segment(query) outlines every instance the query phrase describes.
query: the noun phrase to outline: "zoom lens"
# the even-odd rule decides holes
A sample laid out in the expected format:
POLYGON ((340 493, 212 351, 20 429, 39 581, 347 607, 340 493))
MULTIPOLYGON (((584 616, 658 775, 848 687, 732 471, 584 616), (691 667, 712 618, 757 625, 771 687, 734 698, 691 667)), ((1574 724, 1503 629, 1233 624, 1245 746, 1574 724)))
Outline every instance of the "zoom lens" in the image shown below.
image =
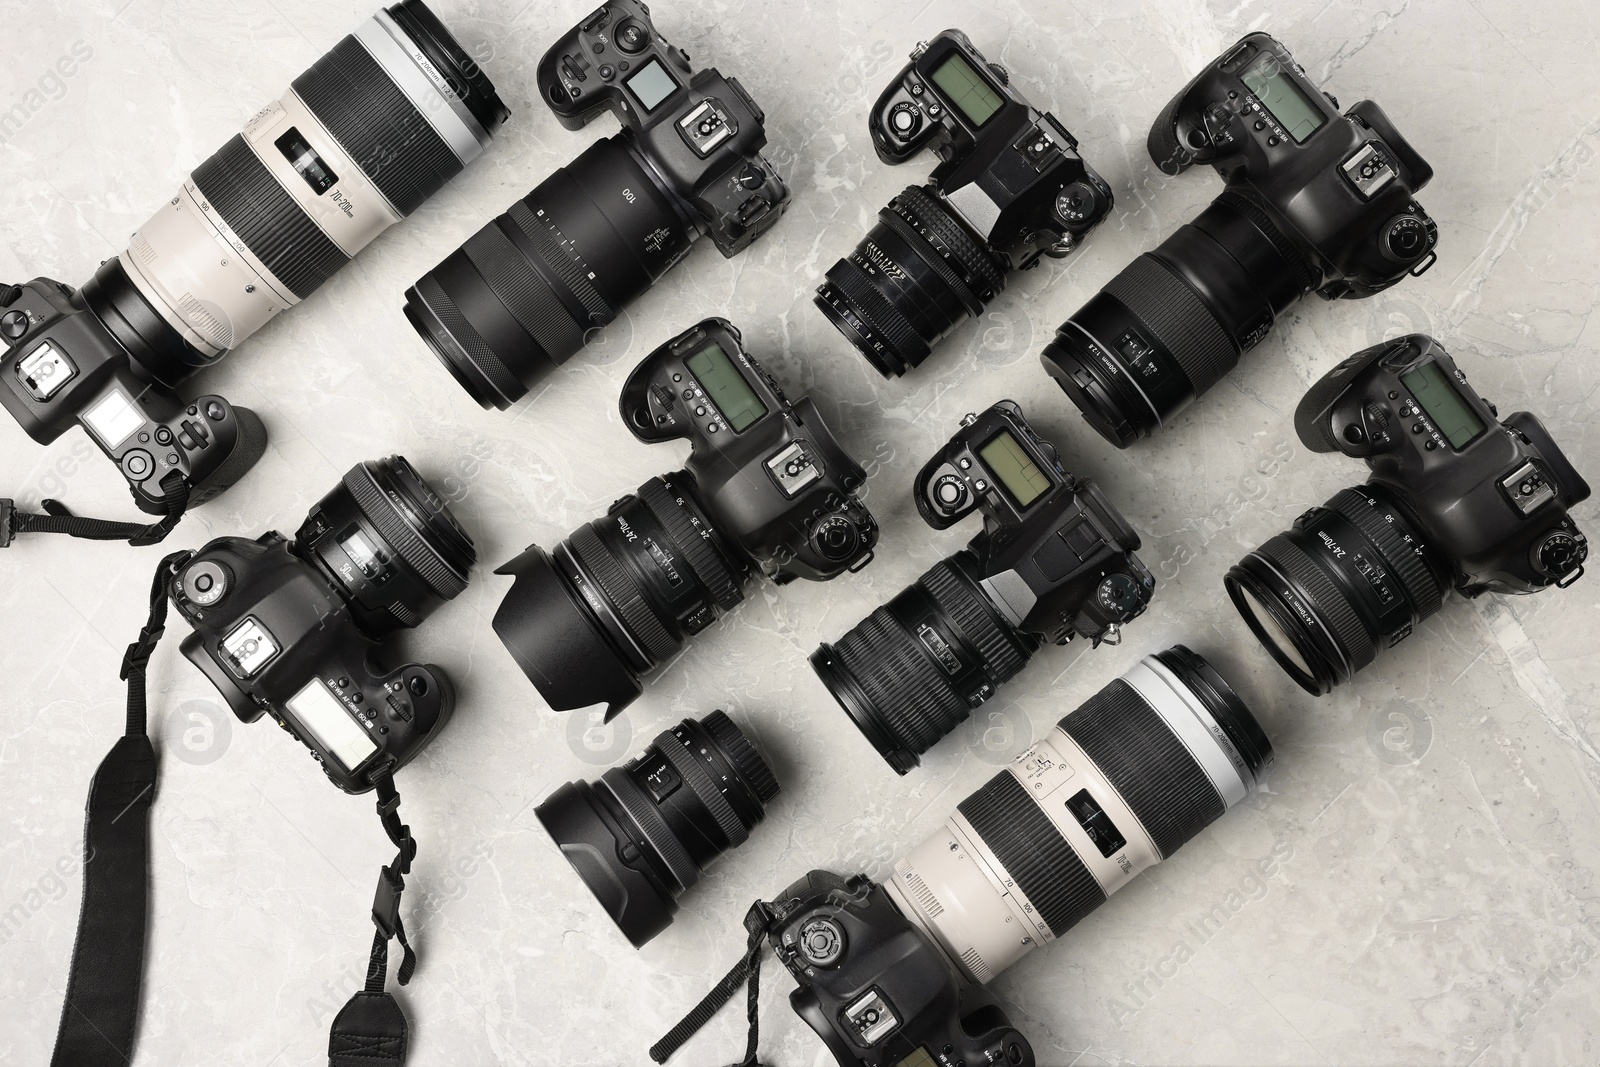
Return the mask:
POLYGON ((1290 676, 1312 695, 1323 695, 1373 662, 1383 650, 1401 642, 1420 623, 1438 611, 1450 580, 1448 564, 1428 547, 1409 518, 1383 486, 1372 484, 1339 492, 1323 506, 1310 509, 1290 529, 1271 538, 1227 571, 1224 582, 1232 601, 1257 638, 1290 676))
POLYGON ((1151 252, 1137 258, 1060 327, 1042 355, 1042 363, 1098 433, 1120 448, 1150 435, 1234 368, 1241 353, 1257 344, 1283 312, 1321 283, 1321 274, 1254 199, 1230 189, 1151 252))
POLYGON ((688 718, 672 730, 661 733, 642 755, 605 773, 597 783, 566 782, 535 809, 539 820, 584 882, 635 947, 641 946, 668 926, 677 909, 676 898, 697 881, 708 862, 744 842, 780 789, 770 767, 726 714, 719 710, 698 721, 688 718))
POLYGON ((1243 702, 1203 658, 1180 645, 1146 658, 1061 720, 1054 731, 963 802, 942 828, 897 863, 886 888, 900 910, 934 939, 969 981, 984 984, 1038 945, 1059 937, 1143 870, 1163 860, 1255 789, 1274 759, 1269 741, 1243 702))
POLYGON ((352 614, 365 632, 374 637, 415 625, 466 588, 469 571, 476 558, 473 542, 441 499, 402 456, 358 464, 314 507, 295 536, 299 551, 329 577, 352 606, 352 614))
POLYGON ((103 266, 83 294, 92 310, 153 379, 170 387, 225 354, 282 310, 305 299, 387 227, 403 219, 481 153, 508 112, 482 72, 421 0, 405 0, 372 16, 293 82, 289 92, 254 116, 244 130, 193 171, 176 196, 132 236, 123 255, 103 266))
POLYGON ((831 645, 823 643, 809 659, 815 671, 858 728, 897 772, 903 775, 920 763, 918 758, 992 696, 997 687, 1019 672, 1039 645, 1039 638, 1015 628, 995 609, 977 581, 976 559, 965 549, 933 567, 914 583, 831 645))
POLYGON ((830 268, 814 303, 885 377, 897 377, 920 364, 932 349, 968 317, 977 317, 1005 285, 1005 267, 946 208, 932 186, 906 188, 879 213, 879 221, 850 255, 830 268))
POLYGON ((667 192, 624 134, 600 140, 491 222, 406 291, 405 315, 456 379, 481 406, 505 409, 588 342, 590 331, 606 325, 686 254, 697 232, 674 196, 667 192))
POLYGON ((608 719, 642 692, 638 677, 680 651, 684 641, 741 601, 748 564, 726 547, 693 494, 693 478, 681 471, 645 482, 637 494, 622 498, 605 517, 583 525, 548 553, 534 545, 497 571, 517 579, 493 618, 496 633, 552 709, 562 711, 603 703, 608 705, 608 719))

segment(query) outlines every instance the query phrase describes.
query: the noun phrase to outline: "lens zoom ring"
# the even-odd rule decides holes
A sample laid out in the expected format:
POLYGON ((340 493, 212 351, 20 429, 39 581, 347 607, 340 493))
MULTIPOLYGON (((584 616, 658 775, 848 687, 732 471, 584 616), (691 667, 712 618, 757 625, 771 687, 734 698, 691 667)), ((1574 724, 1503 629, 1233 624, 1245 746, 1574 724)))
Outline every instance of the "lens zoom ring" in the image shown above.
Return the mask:
POLYGON ((291 84, 294 92, 400 214, 407 217, 462 169, 463 163, 354 35, 346 37, 291 84))
POLYGON ((1206 391, 1237 364, 1239 348, 1208 307, 1189 286, 1149 252, 1135 259, 1105 287, 1105 292, 1121 302, 1172 355, 1187 376, 1196 395, 1206 391))
POLYGON ((490 289, 521 327, 547 354, 575 351, 583 345, 582 333, 545 281, 534 270, 497 224, 492 223, 476 232, 463 246, 463 251, 490 289))
POLYGON ((987 672, 996 686, 1010 679, 1026 665, 1027 657, 1021 653, 1002 627, 991 606, 983 602, 978 592, 955 566, 947 560, 938 563, 918 580, 939 605, 945 615, 980 652, 987 672))
POLYGON ((1070 844, 1014 775, 1008 771, 998 774, 959 805, 958 809, 1057 938, 1106 900, 1104 891, 1070 844))
POLYGON ((1060 721, 1059 726, 1085 751, 1139 819, 1164 860, 1226 811, 1225 803, 1206 773, 1159 713, 1129 683, 1117 678, 1060 721))
POLYGON ((1295 274, 1301 292, 1306 292, 1321 285, 1322 273, 1299 250, 1257 203, 1232 189, 1220 193, 1214 202, 1231 208, 1253 223, 1266 237, 1295 274))
POLYGON ((193 171, 192 180, 218 217, 230 227, 268 270, 298 297, 304 300, 350 260, 348 256, 330 239, 285 190, 240 135, 236 135, 193 171))
POLYGON ((975 316, 982 313, 983 305, 966 280, 952 268, 946 259, 915 226, 898 213, 886 210, 880 213, 880 220, 898 235, 911 247, 947 288, 953 292, 968 313, 975 316))
POLYGON ((1311 557, 1286 534, 1279 533, 1262 544, 1255 552, 1275 564, 1303 587, 1311 601, 1307 606, 1332 631, 1355 670, 1373 662, 1376 652, 1373 636, 1363 624, 1350 604, 1347 594, 1340 590, 1311 557))
POLYGON ((670 729, 658 735, 653 743, 664 757, 676 770, 715 820, 725 837, 725 843, 714 846, 720 851, 742 844, 748 839, 748 831, 698 756, 670 729))
POLYGON ((701 725, 708 730, 749 787, 764 806, 776 797, 781 789, 770 766, 726 713, 719 709, 714 711, 701 720, 701 725))
POLYGON ((656 851, 671 874, 684 889, 698 882, 699 869, 688 852, 669 827, 652 799, 644 793, 623 768, 617 767, 604 772, 601 780, 638 825, 645 838, 656 851))
POLYGON ((508 209, 506 215, 531 241, 540 260, 562 282, 587 310, 593 325, 602 326, 611 322, 616 317, 616 311, 585 276, 579 264, 570 253, 557 242, 547 226, 542 223, 525 201, 519 200, 508 209))
POLYGON ((1372 503, 1368 494, 1357 488, 1346 488, 1330 499, 1325 506, 1345 517, 1377 546, 1384 562, 1397 573, 1419 618, 1427 618, 1436 613, 1442 605, 1443 589, 1414 548, 1407 546, 1402 538, 1402 530, 1384 519, 1372 503))
POLYGON ((590 524, 585 524, 574 531, 567 541, 584 566, 595 578, 607 598, 621 615, 630 634, 644 645, 656 662, 666 659, 678 651, 680 645, 671 635, 642 595, 638 585, 615 558, 590 524))
POLYGON ((931 351, 909 320, 879 288, 859 264, 848 258, 840 260, 825 274, 844 301, 867 326, 881 333, 892 349, 890 356, 904 367, 917 366, 931 351))
POLYGON ((499 357, 460 311, 431 271, 416 282, 415 288, 422 301, 434 315, 452 339, 461 347, 476 369, 486 377, 501 397, 516 397, 525 395, 526 390, 509 370, 499 357))
POLYGON ((726 564, 718 551, 696 528, 672 490, 661 478, 652 478, 641 486, 638 495, 662 524, 668 536, 683 554, 698 578, 707 588, 714 602, 720 610, 727 611, 741 602, 743 595, 739 580, 726 564))
POLYGON ((961 267, 966 278, 971 279, 970 288, 993 295, 1004 287, 1004 274, 995 264, 989 252, 979 245, 936 199, 919 186, 908 186, 897 198, 904 209, 930 231, 931 239, 942 244, 961 267))
POLYGON ((466 578, 448 566, 378 487, 362 464, 345 473, 343 483, 355 499, 360 510, 377 528, 380 534, 408 565, 412 567, 432 589, 445 599, 452 599, 466 589, 466 578))
POLYGON ((969 716, 970 712, 965 700, 956 692, 938 666, 931 663, 919 643, 885 607, 879 607, 833 645, 842 667, 858 682, 894 744, 920 756, 969 716))

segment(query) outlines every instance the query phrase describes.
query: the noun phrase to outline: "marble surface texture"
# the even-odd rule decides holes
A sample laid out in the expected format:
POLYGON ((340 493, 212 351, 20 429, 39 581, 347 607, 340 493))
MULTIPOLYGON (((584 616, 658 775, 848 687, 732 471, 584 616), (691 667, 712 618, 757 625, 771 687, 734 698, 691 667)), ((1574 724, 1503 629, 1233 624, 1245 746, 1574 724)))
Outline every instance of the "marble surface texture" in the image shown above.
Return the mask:
MULTIPOLYGON (((444 490, 479 546, 471 588, 404 643, 458 680, 457 719, 398 781, 422 848, 406 906, 423 964, 402 997, 414 1022, 413 1064, 633 1065, 739 956, 745 907, 813 866, 881 875, 1022 745, 1146 653, 1182 640, 1214 659, 1263 720, 1280 757, 1266 788, 995 986, 1046 1064, 1591 1064, 1600 1059, 1599 578, 1535 597, 1452 600, 1375 670, 1320 701, 1301 693, 1257 647, 1225 599, 1220 577, 1241 554, 1365 472, 1357 461, 1309 454, 1293 437, 1289 415, 1307 385, 1351 351, 1405 331, 1433 332, 1502 411, 1535 410, 1591 480, 1599 475, 1600 33, 1589 4, 1500 0, 1162 0, 738 4, 719 0, 659 0, 657 25, 696 59, 737 75, 767 111, 771 148, 795 195, 783 222, 734 261, 701 247, 541 391, 507 413, 481 411, 444 373, 399 314, 403 288, 614 123, 568 133, 537 100, 533 72, 544 48, 591 9, 585 0, 438 0, 436 10, 483 63, 515 114, 485 157, 305 302, 193 384, 258 410, 272 438, 266 457, 237 487, 185 520, 168 546, 293 527, 353 462, 401 451, 444 490), (1441 227, 1439 264, 1369 302, 1304 302, 1219 386, 1157 439, 1119 453, 1090 431, 1037 364, 1053 329, 1125 264, 1195 214, 1219 189, 1209 171, 1163 180, 1143 150, 1149 120, 1200 65, 1253 28, 1269 29, 1344 103, 1374 97, 1437 170, 1421 199, 1441 227), (613 724, 545 708, 488 627, 509 581, 490 572, 530 542, 550 545, 651 475, 676 468, 684 448, 636 444, 619 424, 615 396, 637 358, 706 314, 727 315, 792 396, 808 391, 871 475, 867 497, 885 532, 876 563, 830 584, 758 585, 732 615, 694 641, 613 724), (977 524, 930 533, 908 500, 911 476, 963 415, 1016 398, 1075 470, 1097 478, 1144 536, 1143 558, 1162 579, 1154 604, 1118 648, 1047 648, 980 715, 899 780, 833 705, 804 659, 970 537, 977 524), (866 109, 914 43, 955 24, 1071 129, 1117 196, 1116 211, 1073 257, 1023 276, 910 377, 884 382, 811 307, 811 288, 897 190, 930 168, 878 164, 866 136, 866 109), (785 789, 747 845, 716 863, 669 930, 638 952, 619 937, 540 829, 531 809, 560 782, 595 777, 681 717, 726 707, 771 756, 785 789), (1200 937, 1193 924, 1220 908, 1227 920, 1200 937)), ((376 868, 391 855, 366 799, 341 796, 283 733, 234 721, 204 678, 178 654, 176 629, 150 668, 163 780, 152 823, 153 907, 137 1065, 324 1063, 329 1015, 358 984, 372 934, 365 918, 376 868)), ((27 117, 0 142, 0 278, 85 280, 212 150, 373 9, 372 0, 0 0, 8 37, 0 109, 21 102, 27 117), (93 52, 67 79, 49 73, 79 42, 93 52)), ((77 917, 83 798, 88 777, 122 723, 121 651, 141 626, 155 550, 35 537, 0 555, 0 1062, 47 1061, 77 917)), ((90 515, 132 516, 124 484, 76 430, 46 449, 0 418, 0 489, 29 505, 57 495, 90 515)), ((763 1059, 787 1067, 830 1062, 819 1041, 787 1008, 788 979, 769 962, 762 1000, 763 1059)), ((743 1049, 743 1011, 731 1007, 674 1062, 721 1065, 743 1049)))

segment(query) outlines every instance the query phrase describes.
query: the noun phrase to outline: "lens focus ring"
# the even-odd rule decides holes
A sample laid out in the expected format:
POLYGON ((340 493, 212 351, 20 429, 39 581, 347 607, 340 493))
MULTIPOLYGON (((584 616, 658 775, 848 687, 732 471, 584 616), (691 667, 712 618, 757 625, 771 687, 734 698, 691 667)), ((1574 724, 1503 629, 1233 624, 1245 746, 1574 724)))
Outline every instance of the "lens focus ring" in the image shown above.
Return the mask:
POLYGON ((1057 938, 1106 900, 1105 892, 1074 849, 1013 774, 1006 770, 958 805, 958 809, 1057 938))
POLYGON ((921 581, 941 608, 967 639, 976 645, 995 686, 1010 679, 1026 665, 1027 657, 1021 653, 1002 627, 991 606, 981 601, 973 588, 949 563, 943 562, 926 572, 921 581))
POLYGON ((1384 562, 1396 571, 1418 618, 1426 618, 1437 612, 1442 604, 1443 590, 1414 548, 1406 545, 1399 530, 1382 516, 1368 494, 1357 488, 1347 488, 1328 500, 1327 507, 1348 519, 1360 532, 1376 545, 1384 562))
POLYGON ((604 773, 601 780, 613 793, 624 809, 635 821, 646 840, 654 847, 673 878, 684 888, 694 885, 699 879, 699 868, 671 830, 655 804, 640 788, 624 768, 616 767, 604 773))
POLYGON ((748 831, 699 758, 674 731, 664 731, 656 737, 654 744, 689 786, 714 819, 726 838, 726 847, 734 847, 748 840, 748 831))
POLYGON ((1183 280, 1148 252, 1138 257, 1106 285, 1104 291, 1122 303, 1171 354, 1188 377, 1194 394, 1200 395, 1222 378, 1237 363, 1239 349, 1212 311, 1183 280))
POLYGON ((1376 654, 1373 638, 1351 607, 1348 598, 1321 569, 1311 557, 1285 534, 1279 534, 1266 541, 1254 553, 1278 566, 1307 591, 1311 602, 1308 606, 1332 631, 1348 659, 1347 669, 1354 670, 1371 662, 1376 654))
POLYGON ((379 488, 364 464, 346 473, 342 482, 354 497, 363 514, 372 522, 389 545, 444 599, 452 599, 466 588, 466 578, 452 569, 428 544, 421 533, 412 527, 379 488))
POLYGON ((642 595, 638 585, 618 562, 589 523, 577 528, 569 538, 569 544, 585 568, 595 577, 606 597, 622 616, 630 634, 646 646, 653 660, 660 662, 675 654, 681 646, 671 635, 642 595))
POLYGON ((957 261, 969 285, 982 300, 992 299, 1004 286, 1004 275, 995 265, 987 252, 976 243, 936 199, 919 186, 909 186, 896 199, 913 220, 929 232, 923 238, 941 247, 937 250, 946 252, 957 261))
POLYGON ((715 547, 702 534, 684 510, 684 505, 664 480, 658 477, 641 485, 638 495, 662 524, 669 538, 684 554, 699 580, 706 586, 715 604, 724 612, 744 600, 739 580, 723 560, 715 547))

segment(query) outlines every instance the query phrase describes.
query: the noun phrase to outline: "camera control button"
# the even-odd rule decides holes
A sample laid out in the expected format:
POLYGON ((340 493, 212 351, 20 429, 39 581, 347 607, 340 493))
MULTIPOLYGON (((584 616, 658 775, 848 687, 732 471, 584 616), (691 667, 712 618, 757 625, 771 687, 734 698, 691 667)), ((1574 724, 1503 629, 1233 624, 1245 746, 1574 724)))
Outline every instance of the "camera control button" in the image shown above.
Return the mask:
POLYGON ((20 310, 8 312, 0 321, 0 332, 9 340, 15 340, 23 336, 27 331, 29 323, 28 315, 20 310))
POLYGON ((612 80, 615 75, 615 69, 608 64, 602 64, 598 69, 598 73, 602 79, 608 81, 612 80))
POLYGON ((216 604, 227 592, 229 585, 228 573, 218 564, 209 560, 201 560, 191 565, 184 571, 181 582, 184 596, 192 603, 205 607, 216 604))
POLYGON ((167 445, 171 443, 173 439, 173 434, 169 428, 164 426, 156 429, 154 436, 157 443, 163 445, 167 445))
POLYGON ((922 123, 922 116, 916 105, 903 100, 892 108, 889 115, 889 128, 900 139, 907 139, 917 132, 922 123))
POLYGON ((952 511, 960 507, 965 501, 968 495, 968 491, 964 481, 956 474, 945 474, 938 479, 933 488, 934 501, 941 507, 952 511))
POLYGON ((126 476, 134 480, 143 480, 154 470, 154 461, 149 453, 141 449, 135 449, 126 454, 122 461, 122 467, 126 476))
POLYGON ((649 31, 635 19, 629 18, 618 25, 613 35, 613 40, 620 51, 630 55, 636 55, 646 48, 650 40, 649 31))
POLYGON ((845 937, 844 931, 837 921, 827 916, 820 916, 806 921, 800 932, 799 945, 802 956, 814 966, 829 966, 837 962, 844 955, 845 937))

